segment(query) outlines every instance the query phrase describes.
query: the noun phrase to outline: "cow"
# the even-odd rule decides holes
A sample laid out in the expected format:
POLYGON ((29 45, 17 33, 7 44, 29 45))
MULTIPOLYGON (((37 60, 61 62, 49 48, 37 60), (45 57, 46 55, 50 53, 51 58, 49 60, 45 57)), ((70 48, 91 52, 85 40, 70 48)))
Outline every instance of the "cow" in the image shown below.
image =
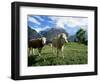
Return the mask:
POLYGON ((32 50, 32 54, 36 55, 35 54, 35 50, 33 49, 38 49, 39 57, 41 55, 41 51, 44 46, 46 43, 46 38, 44 37, 40 37, 42 38, 33 39, 28 41, 29 55, 31 50, 32 50))
POLYGON ((52 40, 52 46, 51 44, 52 50, 54 50, 53 47, 56 48, 56 55, 57 53, 57 56, 60 51, 63 58, 64 58, 63 52, 64 48, 64 44, 67 43, 68 43, 67 37, 65 33, 62 33, 60 34, 52 40))

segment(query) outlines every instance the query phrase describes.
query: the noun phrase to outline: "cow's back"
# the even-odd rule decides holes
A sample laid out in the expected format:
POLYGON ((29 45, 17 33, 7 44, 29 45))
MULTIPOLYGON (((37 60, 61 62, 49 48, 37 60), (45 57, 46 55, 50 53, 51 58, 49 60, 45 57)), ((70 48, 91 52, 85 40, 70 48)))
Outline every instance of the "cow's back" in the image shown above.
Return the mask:
POLYGON ((39 48, 43 46, 42 41, 43 40, 38 39, 33 40, 29 41, 28 45, 29 49, 30 47, 35 48, 39 48))

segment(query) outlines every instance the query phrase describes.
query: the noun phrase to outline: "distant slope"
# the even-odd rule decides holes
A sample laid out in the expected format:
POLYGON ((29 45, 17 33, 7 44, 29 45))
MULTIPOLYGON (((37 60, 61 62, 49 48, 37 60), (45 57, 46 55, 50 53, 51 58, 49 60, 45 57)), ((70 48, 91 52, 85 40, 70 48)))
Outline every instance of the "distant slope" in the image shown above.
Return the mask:
POLYGON ((58 35, 58 34, 63 33, 65 33, 68 37, 68 34, 64 29, 60 28, 50 28, 52 29, 48 29, 44 31, 40 31, 40 34, 45 37, 49 40, 52 41, 52 39, 58 35))
POLYGON ((41 36, 36 30, 32 29, 29 27, 28 28, 28 40, 33 39, 40 38, 41 36))
MULTIPOLYGON (((36 30, 29 27, 28 28, 28 40, 32 39, 36 39, 42 37, 46 37, 48 41, 50 41, 51 42, 53 38, 57 36, 57 35, 61 33, 65 33, 67 35, 68 39, 68 41, 73 42, 77 41, 76 34, 76 32, 74 35, 70 35, 70 33, 66 32, 65 29, 61 28, 55 28, 47 29, 43 31, 40 31, 39 34, 36 30)), ((88 40, 87 35, 87 31, 85 35, 86 40, 88 40)))

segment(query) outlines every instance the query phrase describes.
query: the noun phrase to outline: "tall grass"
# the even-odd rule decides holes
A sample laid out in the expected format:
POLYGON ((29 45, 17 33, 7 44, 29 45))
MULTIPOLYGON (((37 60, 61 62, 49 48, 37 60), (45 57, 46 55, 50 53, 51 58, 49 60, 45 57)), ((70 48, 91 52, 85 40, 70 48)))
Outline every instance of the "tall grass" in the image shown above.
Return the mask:
POLYGON ((61 54, 59 52, 58 56, 56 53, 53 53, 51 47, 48 45, 44 46, 43 50, 42 48, 41 56, 39 56, 37 52, 36 51, 36 50, 35 49, 36 54, 35 52, 35 55, 28 56, 28 66, 41 66, 56 65, 71 65, 75 64, 73 65, 78 64, 87 64, 88 62, 88 57, 87 46, 86 45, 73 42, 69 42, 71 43, 66 43, 65 46, 63 54, 64 54, 64 60, 61 54))

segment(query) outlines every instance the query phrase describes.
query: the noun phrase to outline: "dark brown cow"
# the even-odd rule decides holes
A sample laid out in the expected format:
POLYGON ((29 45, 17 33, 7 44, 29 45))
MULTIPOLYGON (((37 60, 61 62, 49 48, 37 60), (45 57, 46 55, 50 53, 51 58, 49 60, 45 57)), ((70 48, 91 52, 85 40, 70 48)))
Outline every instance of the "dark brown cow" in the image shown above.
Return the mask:
POLYGON ((31 49, 32 51, 32 54, 36 52, 32 50, 35 50, 33 49, 38 49, 39 55, 40 55, 42 49, 46 43, 46 38, 45 37, 41 37, 43 38, 33 39, 28 42, 29 54, 30 54, 31 49))

